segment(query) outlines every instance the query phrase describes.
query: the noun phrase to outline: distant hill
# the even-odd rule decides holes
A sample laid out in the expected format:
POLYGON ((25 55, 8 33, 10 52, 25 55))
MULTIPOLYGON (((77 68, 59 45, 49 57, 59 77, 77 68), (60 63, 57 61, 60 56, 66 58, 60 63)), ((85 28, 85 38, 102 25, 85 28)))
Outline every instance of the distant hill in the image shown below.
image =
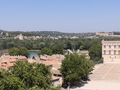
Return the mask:
POLYGON ((76 36, 80 37, 81 36, 86 36, 95 35, 95 33, 66 33, 55 31, 31 31, 32 33, 36 33, 48 36, 52 36, 54 37, 61 36, 63 37, 68 36, 66 37, 76 36))
POLYGON ((60 36, 65 37, 71 37, 75 36, 79 37, 86 36, 91 36, 96 34, 94 33, 66 33, 55 31, 25 31, 27 32, 21 31, 9 31, 1 30, 0 28, 0 34, 2 32, 6 33, 6 32, 10 34, 11 36, 15 36, 20 34, 20 33, 25 36, 42 36, 40 35, 45 36, 49 36, 56 37, 60 36))
POLYGON ((0 33, 3 32, 9 32, 1 29, 0 29, 0 33))

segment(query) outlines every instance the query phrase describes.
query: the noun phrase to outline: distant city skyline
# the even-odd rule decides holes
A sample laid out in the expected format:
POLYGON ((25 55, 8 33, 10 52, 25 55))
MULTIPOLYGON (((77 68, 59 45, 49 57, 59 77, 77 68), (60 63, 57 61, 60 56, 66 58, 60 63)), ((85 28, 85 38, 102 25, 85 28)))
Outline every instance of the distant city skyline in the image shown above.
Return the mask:
POLYGON ((120 6, 120 1, 118 0, 17 0, 19 1, 13 0, 1 0, 0 3, 0 29, 8 31, 55 31, 71 33, 75 33, 92 32, 107 32, 120 31, 120 14, 119 10, 120 6))

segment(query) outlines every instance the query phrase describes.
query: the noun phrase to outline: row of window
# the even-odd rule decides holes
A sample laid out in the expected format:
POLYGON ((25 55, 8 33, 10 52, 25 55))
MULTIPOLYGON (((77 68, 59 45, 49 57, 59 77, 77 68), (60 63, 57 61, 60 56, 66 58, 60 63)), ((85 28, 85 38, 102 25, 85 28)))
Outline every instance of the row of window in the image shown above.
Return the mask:
MULTIPOLYGON (((108 53, 109 54, 117 54, 116 52, 117 52, 116 50, 113 51, 109 50, 108 53)), ((107 54, 106 52, 108 51, 104 50, 104 54, 107 54)), ((120 53, 120 49, 119 51, 118 49, 118 53, 119 55, 120 53)))
MULTIPOLYGON (((120 45, 109 45, 109 48, 113 47, 116 48, 118 46, 120 49, 120 45)), ((104 45, 104 47, 105 49, 107 45, 104 45)))

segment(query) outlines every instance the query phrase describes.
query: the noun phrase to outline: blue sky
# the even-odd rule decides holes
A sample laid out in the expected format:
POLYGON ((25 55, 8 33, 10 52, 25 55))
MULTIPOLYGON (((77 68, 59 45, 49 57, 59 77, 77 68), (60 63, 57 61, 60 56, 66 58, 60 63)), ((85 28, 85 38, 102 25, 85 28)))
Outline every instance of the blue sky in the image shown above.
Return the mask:
POLYGON ((0 0, 0 29, 6 30, 9 31, 52 31, 71 32, 77 32, 75 33, 82 32, 100 32, 104 31, 105 32, 120 31, 120 0, 0 0))

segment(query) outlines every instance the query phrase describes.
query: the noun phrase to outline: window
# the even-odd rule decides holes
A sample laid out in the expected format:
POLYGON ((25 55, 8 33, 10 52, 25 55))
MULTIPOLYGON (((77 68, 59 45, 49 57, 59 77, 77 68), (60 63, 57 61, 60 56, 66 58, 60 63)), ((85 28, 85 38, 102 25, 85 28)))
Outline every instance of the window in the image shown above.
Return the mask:
POLYGON ((117 46, 120 48, 120 45, 117 46))
POLYGON ((7 64, 7 62, 3 62, 0 64, 7 64))
POLYGON ((106 48, 106 45, 104 45, 104 48, 106 48))
POLYGON ((106 54, 106 50, 104 50, 104 54, 106 54))
POLYGON ((114 45, 114 48, 116 48, 116 45, 114 45))
POLYGON ((118 52, 120 55, 120 50, 118 52))
POLYGON ((15 63, 15 61, 11 61, 10 63, 15 63))
POLYGON ((114 54, 116 54, 116 50, 114 50, 114 54))
POLYGON ((111 45, 109 45, 109 48, 111 48, 111 45))
POLYGON ((109 50, 109 54, 111 54, 111 50, 109 50))

